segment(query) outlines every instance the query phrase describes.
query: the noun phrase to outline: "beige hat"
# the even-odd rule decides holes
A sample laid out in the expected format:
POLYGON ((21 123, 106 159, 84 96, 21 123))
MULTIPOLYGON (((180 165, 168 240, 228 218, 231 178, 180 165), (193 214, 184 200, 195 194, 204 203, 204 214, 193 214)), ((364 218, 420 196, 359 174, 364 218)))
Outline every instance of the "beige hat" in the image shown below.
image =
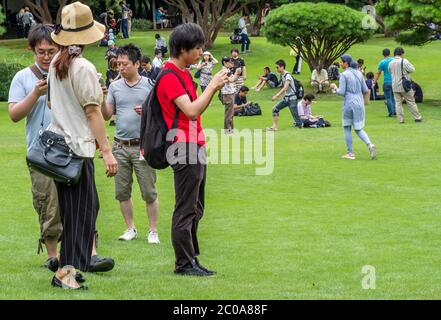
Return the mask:
POLYGON ((61 25, 57 25, 54 32, 52 32, 51 36, 54 42, 62 46, 79 45, 87 45, 96 42, 104 37, 105 26, 95 21, 94 21, 91 9, 87 6, 77 1, 77 2, 71 4, 63 7, 61 15, 61 25))
POLYGON ((207 55, 212 57, 212 54, 208 51, 204 51, 206 52, 203 52, 202 56, 203 56, 207 55))

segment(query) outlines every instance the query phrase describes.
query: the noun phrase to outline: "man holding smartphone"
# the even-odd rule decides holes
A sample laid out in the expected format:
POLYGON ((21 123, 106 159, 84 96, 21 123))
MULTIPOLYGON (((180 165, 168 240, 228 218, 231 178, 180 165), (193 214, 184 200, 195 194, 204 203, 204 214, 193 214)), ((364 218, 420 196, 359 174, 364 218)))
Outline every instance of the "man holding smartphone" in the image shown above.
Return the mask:
POLYGON ((147 98, 154 85, 153 81, 145 77, 140 76, 138 72, 141 62, 141 50, 132 43, 119 48, 117 55, 118 68, 122 78, 111 83, 109 88, 106 107, 102 111, 104 117, 107 121, 116 110, 117 121, 113 146, 113 154, 117 161, 119 170, 115 177, 115 190, 116 198, 120 203, 121 212, 128 229, 120 236, 119 240, 129 241, 137 238, 137 230, 135 226, 133 215, 133 205, 131 199, 131 194, 133 181, 132 177, 134 171, 141 190, 142 198, 146 203, 150 229, 147 235, 148 242, 152 244, 160 244, 157 231, 158 203, 157 194, 155 186, 156 180, 156 171, 150 167, 140 154, 140 130, 142 105, 147 98))

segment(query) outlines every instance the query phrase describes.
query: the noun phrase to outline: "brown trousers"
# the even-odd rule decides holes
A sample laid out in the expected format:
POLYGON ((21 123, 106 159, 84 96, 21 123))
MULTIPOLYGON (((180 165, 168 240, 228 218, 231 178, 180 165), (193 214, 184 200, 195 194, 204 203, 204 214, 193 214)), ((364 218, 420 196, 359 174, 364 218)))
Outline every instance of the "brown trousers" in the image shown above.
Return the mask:
POLYGON ((224 94, 222 97, 223 102, 225 107, 224 122, 224 129, 234 129, 233 119, 234 115, 234 99, 235 95, 233 94, 224 94))

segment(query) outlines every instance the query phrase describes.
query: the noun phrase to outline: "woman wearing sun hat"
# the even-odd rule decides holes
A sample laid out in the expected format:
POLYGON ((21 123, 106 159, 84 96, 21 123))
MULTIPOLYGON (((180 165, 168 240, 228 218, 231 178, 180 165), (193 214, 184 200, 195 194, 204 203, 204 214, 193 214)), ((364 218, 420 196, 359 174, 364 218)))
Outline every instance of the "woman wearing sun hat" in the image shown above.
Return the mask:
POLYGON ((58 193, 63 231, 60 254, 60 267, 51 281, 53 286, 68 289, 79 289, 84 287, 79 285, 77 280, 81 279, 74 269, 88 271, 91 257, 97 215, 99 208, 99 200, 95 184, 93 160, 96 148, 96 140, 102 152, 107 176, 114 176, 117 171, 117 163, 112 154, 106 135, 101 109, 103 102, 103 94, 94 65, 81 56, 84 46, 98 41, 104 36, 105 26, 93 20, 93 16, 89 7, 78 2, 66 6, 62 9, 61 24, 57 26, 51 37, 60 47, 60 51, 54 58, 49 69, 49 91, 52 120, 49 130, 64 136, 66 143, 76 155, 85 158, 80 180, 76 185, 68 186, 60 183, 56 183, 58 193))
POLYGON ((200 83, 202 92, 204 92, 205 88, 207 87, 213 76, 212 75, 213 66, 218 63, 218 62, 209 51, 205 51, 202 56, 203 57, 202 59, 197 66, 197 69, 200 70, 200 83))

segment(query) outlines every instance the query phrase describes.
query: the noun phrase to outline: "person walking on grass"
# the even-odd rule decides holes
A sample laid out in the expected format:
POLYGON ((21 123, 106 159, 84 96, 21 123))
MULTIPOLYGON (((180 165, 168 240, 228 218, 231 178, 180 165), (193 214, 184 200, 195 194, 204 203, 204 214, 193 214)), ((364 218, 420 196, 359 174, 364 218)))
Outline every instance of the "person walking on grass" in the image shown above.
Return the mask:
MULTIPOLYGON (((104 126, 104 121, 101 111, 103 103, 103 93, 108 89, 100 86, 97 71, 93 64, 81 56, 85 46, 99 41, 104 36, 105 26, 93 20, 92 10, 78 1, 64 7, 61 14, 61 25, 51 35, 53 41, 59 45, 60 51, 54 58, 49 68, 48 79, 50 89, 48 103, 51 109, 52 119, 48 129, 64 137, 65 142, 76 156, 83 158, 83 165, 80 180, 76 185, 68 185, 56 182, 61 220, 63 227, 61 242, 59 268, 52 280, 52 286, 67 289, 80 289, 85 287, 77 283, 85 279, 77 275, 76 268, 86 272, 90 269, 95 239, 96 221, 99 209, 99 200, 95 182, 94 165, 93 161, 96 149, 96 141, 99 145, 103 156, 105 170, 108 177, 114 176, 118 169, 117 163, 111 152, 104 126)), ((108 263, 113 269, 114 262, 112 258, 108 263)))
POLYGON ((302 128, 302 123, 300 118, 298 114, 297 105, 297 98, 294 85, 294 80, 291 74, 285 70, 286 64, 284 60, 278 60, 276 63, 276 69, 281 75, 282 88, 277 94, 272 97, 273 102, 282 96, 284 98, 278 103, 277 103, 273 109, 273 122, 272 126, 267 128, 267 131, 278 131, 279 115, 280 111, 286 107, 289 107, 294 123, 294 127, 302 128))
POLYGON ((132 197, 133 172, 135 173, 141 192, 142 198, 146 203, 146 207, 150 228, 147 238, 149 244, 159 244, 157 229, 157 220, 159 207, 155 185, 156 179, 156 171, 149 166, 145 160, 140 158, 140 143, 141 107, 155 84, 152 80, 142 76, 138 72, 141 60, 141 49, 131 44, 119 48, 117 61, 121 79, 114 81, 109 88, 106 107, 102 110, 104 118, 108 120, 116 111, 116 128, 112 152, 118 163, 119 170, 115 177, 115 198, 120 202, 120 209, 128 229, 120 236, 119 240, 129 241, 137 238, 137 230, 134 223, 132 197))
POLYGON ((175 157, 171 163, 174 174, 175 204, 172 222, 171 236, 175 255, 175 274, 187 276, 213 276, 215 272, 207 269, 200 264, 198 257, 200 253, 198 237, 199 222, 203 216, 205 207, 206 163, 205 138, 201 124, 201 115, 208 107, 214 95, 227 81, 227 70, 222 70, 214 76, 203 93, 198 98, 192 77, 186 66, 196 64, 200 58, 205 41, 204 34, 200 26, 193 23, 184 23, 174 29, 170 36, 170 52, 171 60, 164 65, 164 70, 172 70, 157 82, 156 92, 166 125, 170 130, 177 115, 177 132, 176 141, 170 146, 176 150, 175 157))
POLYGON ((353 58, 348 54, 341 55, 341 66, 345 71, 339 75, 339 80, 340 85, 339 89, 335 83, 331 84, 331 89, 339 95, 344 96, 343 107, 343 124, 347 149, 347 153, 341 157, 344 159, 355 160, 355 155, 353 151, 351 128, 353 127, 356 133, 369 149, 371 160, 376 159, 377 155, 376 145, 372 144, 367 134, 363 129, 365 125, 365 110, 363 94, 367 93, 368 91, 363 75, 360 71, 350 67, 353 58))
POLYGON ((403 58, 404 53, 404 49, 398 46, 394 51, 394 59, 390 62, 389 66, 389 70, 391 74, 392 78, 392 88, 394 95, 396 110, 397 117, 400 124, 404 124, 403 98, 405 100, 413 117, 415 122, 422 122, 423 120, 422 116, 419 111, 418 107, 415 101, 415 91, 412 89, 406 91, 403 86, 403 78, 410 80, 410 73, 414 73, 415 68, 407 59, 403 58))
POLYGON ((389 117, 394 117, 396 114, 395 100, 393 92, 392 83, 392 76, 389 70, 389 64, 393 59, 390 55, 390 49, 386 48, 382 52, 384 59, 378 64, 378 70, 374 77, 372 86, 375 87, 382 73, 384 73, 383 90, 385 98, 385 102, 387 107, 389 117))

